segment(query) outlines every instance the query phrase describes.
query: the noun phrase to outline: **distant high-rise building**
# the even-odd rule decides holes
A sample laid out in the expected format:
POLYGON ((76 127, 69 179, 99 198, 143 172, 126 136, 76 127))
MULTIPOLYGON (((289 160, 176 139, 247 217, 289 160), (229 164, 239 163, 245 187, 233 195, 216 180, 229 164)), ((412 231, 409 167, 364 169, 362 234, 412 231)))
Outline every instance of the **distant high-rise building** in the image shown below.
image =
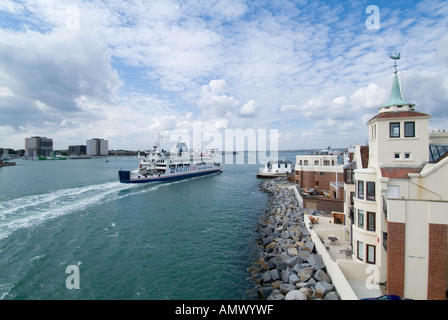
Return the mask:
POLYGON ((94 138, 86 141, 86 149, 87 155, 94 156, 107 156, 108 154, 108 140, 101 139, 97 138, 94 138))
POLYGON ((68 146, 68 150, 69 154, 74 155, 86 155, 86 145, 71 145, 73 146, 68 146))
POLYGON ((26 138, 25 141, 25 156, 50 156, 53 150, 53 140, 45 137, 34 136, 36 137, 26 138))

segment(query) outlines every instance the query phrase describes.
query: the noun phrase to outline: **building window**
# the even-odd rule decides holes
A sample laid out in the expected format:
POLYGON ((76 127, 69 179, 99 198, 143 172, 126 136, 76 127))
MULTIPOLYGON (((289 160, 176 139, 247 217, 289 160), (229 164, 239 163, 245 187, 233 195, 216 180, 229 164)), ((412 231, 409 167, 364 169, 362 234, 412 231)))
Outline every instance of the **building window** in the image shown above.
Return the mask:
POLYGON ((364 199, 364 181, 358 181, 358 189, 357 187, 358 195, 358 199, 364 199))
POLYGON ((400 136, 400 123, 398 122, 392 122, 394 123, 390 123, 390 138, 399 138, 400 136))
POLYGON ((324 176, 324 172, 320 172, 320 176, 324 176))
POLYGON ((330 166, 330 161, 328 160, 324 160, 324 166, 330 166))
POLYGON ((364 211, 362 210, 358 210, 357 224, 359 228, 363 229, 364 227, 364 211))
POLYGON ((315 166, 318 166, 319 165, 319 161, 317 160, 315 160, 314 163, 315 166))
POLYGON ((395 153, 394 156, 395 159, 399 159, 400 157, 400 153, 395 153))
POLYGON ((367 230, 370 231, 374 231, 376 230, 375 225, 375 213, 373 212, 367 212, 367 230))
POLYGON ((367 245, 367 260, 366 262, 371 264, 375 264, 375 251, 376 247, 372 245, 367 245))
POLYGON ((367 182, 367 200, 374 201, 375 201, 375 182, 367 182))
POLYGON ((415 122, 405 122, 404 125, 404 136, 407 137, 415 137, 415 122))
POLYGON ((405 153, 405 159, 410 159, 410 153, 405 153))
POLYGON ((363 260, 363 242, 357 241, 357 257, 359 260, 363 260))

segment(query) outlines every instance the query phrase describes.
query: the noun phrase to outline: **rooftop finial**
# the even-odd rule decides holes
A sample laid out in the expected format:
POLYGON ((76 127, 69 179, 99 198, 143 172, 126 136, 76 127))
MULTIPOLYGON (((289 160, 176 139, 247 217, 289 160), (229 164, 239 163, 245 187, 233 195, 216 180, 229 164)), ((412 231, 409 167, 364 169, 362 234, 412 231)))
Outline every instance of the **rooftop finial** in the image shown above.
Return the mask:
POLYGON ((397 60, 399 60, 401 56, 401 53, 397 53, 395 52, 394 54, 390 53, 389 56, 390 58, 394 60, 394 66, 395 70, 394 72, 396 75, 397 71, 397 60))

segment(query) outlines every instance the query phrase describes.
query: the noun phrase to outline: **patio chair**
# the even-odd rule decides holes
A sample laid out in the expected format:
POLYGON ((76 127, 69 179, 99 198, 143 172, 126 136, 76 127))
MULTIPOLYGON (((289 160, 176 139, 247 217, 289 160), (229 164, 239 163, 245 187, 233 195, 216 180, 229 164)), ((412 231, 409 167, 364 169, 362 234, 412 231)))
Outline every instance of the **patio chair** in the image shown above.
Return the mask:
POLYGON ((352 256, 353 252, 352 248, 350 247, 345 248, 347 249, 340 250, 340 253, 345 253, 346 258, 348 258, 352 256))
POLYGON ((347 249, 346 251, 345 249, 345 254, 346 258, 350 258, 353 254, 353 250, 351 249, 347 249))

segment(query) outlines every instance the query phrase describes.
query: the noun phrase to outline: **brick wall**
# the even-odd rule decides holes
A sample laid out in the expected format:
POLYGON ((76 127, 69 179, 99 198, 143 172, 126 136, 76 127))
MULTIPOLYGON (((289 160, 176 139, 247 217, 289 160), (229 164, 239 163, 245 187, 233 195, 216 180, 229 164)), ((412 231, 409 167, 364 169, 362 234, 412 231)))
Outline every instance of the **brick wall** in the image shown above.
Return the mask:
MULTIPOLYGON (((330 190, 330 182, 336 181, 336 172, 304 171, 295 171, 295 180, 300 182, 301 188, 308 188, 313 189, 315 188, 319 190, 326 190, 326 191, 330 190)), ((343 173, 338 173, 338 181, 343 183, 343 173)))
POLYGON ((428 287, 427 300, 446 300, 447 280, 447 270, 448 232, 448 226, 439 224, 429 224, 429 244, 428 269, 428 287))
POLYGON ((304 197, 304 208, 310 208, 318 210, 327 212, 329 214, 333 211, 343 212, 344 208, 344 204, 343 200, 334 199, 330 198, 322 198, 304 197))
POLYGON ((387 241, 387 293, 400 296, 403 296, 404 292, 404 279, 405 239, 405 224, 403 223, 388 222, 387 226, 388 230, 387 241))

